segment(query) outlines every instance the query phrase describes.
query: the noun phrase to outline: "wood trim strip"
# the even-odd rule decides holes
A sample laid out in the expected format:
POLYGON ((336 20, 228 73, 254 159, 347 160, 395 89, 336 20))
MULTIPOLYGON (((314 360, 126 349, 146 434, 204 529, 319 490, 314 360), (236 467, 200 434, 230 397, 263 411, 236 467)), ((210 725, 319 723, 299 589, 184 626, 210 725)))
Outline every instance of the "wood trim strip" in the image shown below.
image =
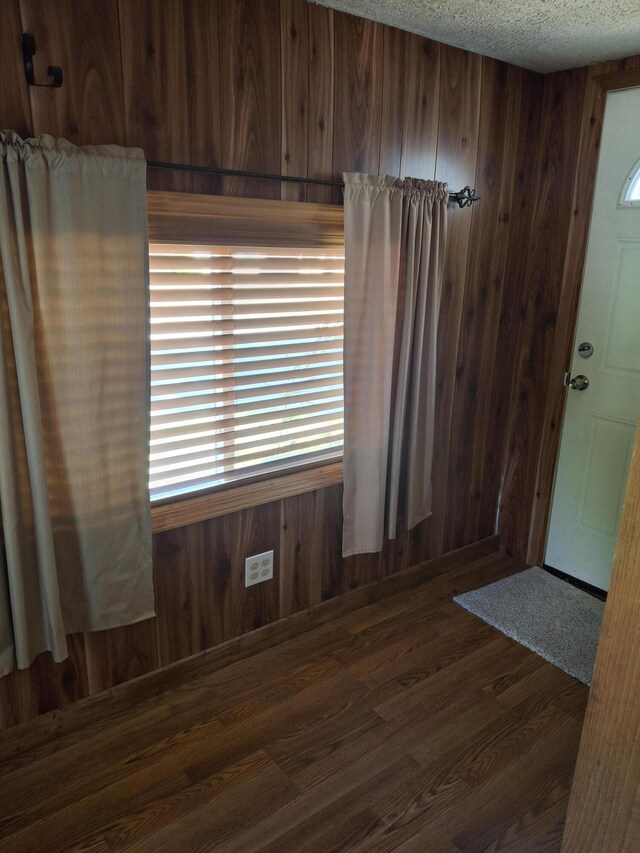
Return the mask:
POLYGON ((73 703, 64 708, 50 712, 0 732, 0 761, 6 761, 24 752, 96 722, 104 720, 129 707, 206 673, 210 673, 325 624, 343 615, 494 553, 498 550, 499 536, 492 536, 441 556, 417 564, 402 571, 296 613, 214 647, 73 703))
POLYGON ((584 851, 624 851, 637 849, 640 812, 638 797, 640 790, 640 704, 638 700, 638 680, 640 669, 640 491, 640 427, 637 433, 607 602, 571 794, 562 848, 563 853, 580 853, 584 851))
POLYGON ((587 76, 584 95, 580 142, 574 181, 570 221, 564 260, 555 334, 551 354, 549 373, 552 378, 545 401, 539 454, 536 463, 536 480, 530 516, 526 558, 532 564, 543 563, 567 393, 562 377, 571 364, 571 352, 575 333, 591 213, 604 109, 603 91, 587 76))
POLYGON ((147 195, 147 206, 150 242, 211 243, 213 234, 216 242, 237 245, 273 245, 304 246, 341 246, 344 242, 344 213, 341 205, 268 199, 256 199, 148 190, 147 195))
POLYGON ((640 68, 636 68, 597 75, 594 75, 593 80, 598 85, 605 91, 609 91, 640 86, 640 68))
POLYGON ((233 486, 195 497, 153 506, 151 511, 153 534, 178 528, 190 524, 211 519, 275 501, 339 484, 343 481, 343 464, 342 461, 279 475, 262 480, 233 486))

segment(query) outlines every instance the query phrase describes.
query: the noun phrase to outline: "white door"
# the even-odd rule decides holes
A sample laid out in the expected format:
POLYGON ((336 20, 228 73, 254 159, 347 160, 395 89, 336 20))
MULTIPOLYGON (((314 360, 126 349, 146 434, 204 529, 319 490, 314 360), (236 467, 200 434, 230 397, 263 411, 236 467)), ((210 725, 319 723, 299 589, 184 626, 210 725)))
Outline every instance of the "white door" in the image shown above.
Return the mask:
POLYGON ((599 588, 607 590, 636 427, 640 416, 640 202, 620 204, 627 197, 635 198, 633 187, 634 168, 640 168, 640 89, 635 88, 608 94, 578 320, 571 367, 574 388, 568 387, 566 406, 545 558, 546 564, 599 588), (588 377, 588 387, 581 389, 580 375, 588 377), (594 348, 591 356, 587 344, 594 348))

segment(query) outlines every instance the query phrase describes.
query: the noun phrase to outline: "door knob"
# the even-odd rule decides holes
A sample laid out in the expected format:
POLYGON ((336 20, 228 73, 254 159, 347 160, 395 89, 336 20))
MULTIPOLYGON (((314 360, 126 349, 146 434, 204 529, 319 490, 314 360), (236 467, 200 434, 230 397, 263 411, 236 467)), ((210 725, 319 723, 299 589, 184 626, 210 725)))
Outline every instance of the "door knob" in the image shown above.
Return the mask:
POLYGON ((582 391, 587 389, 589 386, 589 380, 587 376, 580 374, 572 378, 568 382, 568 386, 574 390, 582 391))

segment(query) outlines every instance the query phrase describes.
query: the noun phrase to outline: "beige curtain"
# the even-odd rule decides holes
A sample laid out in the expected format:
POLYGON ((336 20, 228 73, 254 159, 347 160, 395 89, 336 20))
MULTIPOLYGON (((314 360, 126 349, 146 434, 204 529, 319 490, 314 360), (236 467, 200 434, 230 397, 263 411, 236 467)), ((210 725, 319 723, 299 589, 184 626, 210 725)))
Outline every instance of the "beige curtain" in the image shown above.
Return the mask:
POLYGON ((356 174, 345 174, 345 288, 344 383, 345 387, 344 510, 343 555, 381 551, 384 533, 394 539, 399 516, 403 516, 409 529, 431 513, 431 476, 434 434, 435 381, 438 313, 446 238, 447 184, 433 182, 356 174))
POLYGON ((49 649, 57 662, 67 657, 66 634, 114 627, 153 616, 150 514, 148 495, 148 270, 145 175, 146 165, 141 151, 113 146, 79 148, 47 136, 23 141, 11 131, 0 134, 0 499, 4 544, 0 574, 0 675, 29 665, 37 653, 49 649))

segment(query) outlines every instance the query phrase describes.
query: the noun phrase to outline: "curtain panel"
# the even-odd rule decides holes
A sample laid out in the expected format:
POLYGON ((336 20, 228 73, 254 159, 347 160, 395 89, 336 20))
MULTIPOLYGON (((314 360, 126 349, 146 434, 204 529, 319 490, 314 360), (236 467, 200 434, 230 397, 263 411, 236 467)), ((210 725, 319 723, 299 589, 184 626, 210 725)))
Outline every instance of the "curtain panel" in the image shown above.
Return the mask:
POLYGON ((437 329, 446 240, 448 189, 445 183, 352 173, 345 175, 345 285, 344 394, 345 400, 343 556, 381 551, 384 536, 395 538, 398 521, 403 518, 409 530, 431 513, 431 477, 434 437, 437 329))
POLYGON ((23 141, 13 132, 0 133, 0 496, 3 544, 0 572, 0 677, 16 666, 25 669, 39 652, 49 649, 57 662, 67 657, 66 634, 107 629, 153 616, 150 509, 148 495, 149 387, 148 354, 148 254, 146 207, 146 165, 141 150, 108 146, 80 148, 48 136, 23 141))

